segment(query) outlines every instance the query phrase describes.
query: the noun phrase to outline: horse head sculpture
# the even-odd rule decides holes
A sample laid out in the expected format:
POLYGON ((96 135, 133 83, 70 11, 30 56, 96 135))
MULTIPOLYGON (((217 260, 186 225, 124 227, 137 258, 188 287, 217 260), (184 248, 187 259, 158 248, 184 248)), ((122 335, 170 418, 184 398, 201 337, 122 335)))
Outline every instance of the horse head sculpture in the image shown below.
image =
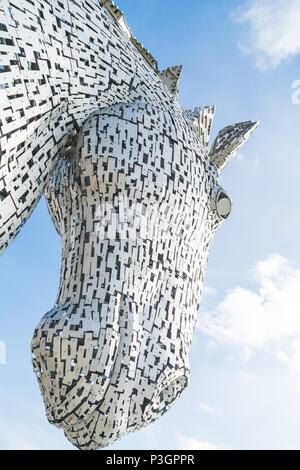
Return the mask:
POLYGON ((3 251, 11 242, 29 217, 44 192, 54 225, 62 239, 62 261, 59 293, 55 306, 41 319, 34 332, 32 343, 33 363, 50 422, 63 429, 68 439, 80 449, 95 449, 109 445, 127 433, 140 429, 160 417, 182 393, 189 381, 189 353, 199 305, 210 244, 216 230, 231 212, 231 200, 219 183, 219 174, 259 124, 250 121, 223 128, 210 148, 210 135, 215 108, 206 107, 184 112, 177 100, 182 66, 176 66, 160 72, 153 57, 133 36, 123 15, 111 1, 84 0, 79 4, 74 0, 21 2, 18 7, 7 0, 0 0, 1 36, 0 51, 1 158, 0 171, 0 247, 3 251))

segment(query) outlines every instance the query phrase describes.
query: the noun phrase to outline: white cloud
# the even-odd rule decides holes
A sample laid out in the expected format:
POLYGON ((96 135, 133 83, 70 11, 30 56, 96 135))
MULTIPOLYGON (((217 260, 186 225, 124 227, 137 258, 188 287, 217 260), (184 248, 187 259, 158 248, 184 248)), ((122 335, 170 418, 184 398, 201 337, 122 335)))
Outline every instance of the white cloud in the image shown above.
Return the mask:
POLYGON ((205 441, 200 441, 194 438, 182 435, 178 433, 177 436, 178 442, 179 440, 179 445, 178 450, 227 450, 224 448, 220 448, 209 442, 205 441))
POLYGON ((243 53, 255 55, 256 59, 256 66, 262 70, 276 67, 283 61, 293 56, 297 55, 300 51, 300 36, 299 32, 300 16, 300 4, 299 0, 250 0, 232 14, 235 21, 248 26, 247 35, 239 45, 243 53))
POLYGON ((259 288, 254 292, 239 286, 227 292, 224 300, 217 304, 213 311, 200 311, 198 327, 201 331, 215 338, 217 342, 229 345, 234 345, 241 349, 248 355, 256 351, 266 348, 278 359, 282 362, 289 363, 293 371, 300 374, 300 271, 291 266, 286 259, 277 254, 272 254, 265 260, 258 262, 253 271, 253 276, 259 288))
POLYGON ((212 415, 215 414, 215 410, 212 406, 207 403, 202 402, 198 402, 197 405, 198 409, 202 412, 212 415))

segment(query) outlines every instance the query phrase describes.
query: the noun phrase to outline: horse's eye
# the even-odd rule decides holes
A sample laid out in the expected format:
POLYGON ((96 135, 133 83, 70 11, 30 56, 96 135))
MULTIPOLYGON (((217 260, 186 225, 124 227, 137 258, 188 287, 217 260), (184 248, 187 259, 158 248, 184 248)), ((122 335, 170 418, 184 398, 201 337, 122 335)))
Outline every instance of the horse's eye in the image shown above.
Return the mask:
POLYGON ((223 219, 227 219, 230 214, 232 206, 231 200, 227 194, 222 190, 220 190, 217 195, 216 200, 216 208, 218 216, 223 219))

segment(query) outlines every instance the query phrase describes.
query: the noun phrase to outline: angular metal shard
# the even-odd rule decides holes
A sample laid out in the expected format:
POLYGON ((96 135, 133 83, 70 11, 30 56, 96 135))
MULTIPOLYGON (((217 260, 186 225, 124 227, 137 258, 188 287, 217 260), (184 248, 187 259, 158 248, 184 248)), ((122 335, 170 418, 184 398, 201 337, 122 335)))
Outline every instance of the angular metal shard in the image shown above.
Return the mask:
POLYGON ((259 125, 259 121, 255 122, 251 121, 245 121, 247 122, 238 123, 234 125, 228 126, 222 129, 218 134, 212 146, 209 154, 211 162, 217 167, 219 173, 222 171, 236 153, 244 144, 259 125))
POLYGON ((160 72, 158 72, 158 74, 171 93, 174 97, 178 98, 180 81, 183 67, 184 66, 180 65, 178 66, 174 66, 160 72))
POLYGON ((125 31, 129 38, 133 37, 132 36, 132 33, 130 29, 127 24, 124 14, 113 1, 109 0, 103 0, 102 2, 103 4, 109 11, 113 17, 117 22, 121 28, 125 31))
POLYGON ((211 130, 216 107, 215 105, 211 107, 207 106, 203 107, 197 107, 192 111, 191 109, 185 112, 192 121, 198 132, 201 138, 202 143, 206 150, 208 150, 210 139, 211 130))

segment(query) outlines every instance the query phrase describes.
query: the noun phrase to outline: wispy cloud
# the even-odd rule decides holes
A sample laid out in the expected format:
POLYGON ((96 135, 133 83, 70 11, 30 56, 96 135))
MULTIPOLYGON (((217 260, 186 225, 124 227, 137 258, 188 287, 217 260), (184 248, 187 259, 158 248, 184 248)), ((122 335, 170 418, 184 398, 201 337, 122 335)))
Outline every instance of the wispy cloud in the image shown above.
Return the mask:
POLYGON ((300 270, 292 267, 288 261, 278 254, 272 254, 266 259, 257 263, 252 273, 255 281, 258 285, 258 289, 254 291, 238 286, 227 292, 224 300, 217 304, 213 311, 200 311, 198 327, 201 331, 215 338, 218 343, 237 346, 249 355, 266 347, 278 359, 289 364, 293 371, 300 372, 300 270))
POLYGON ((243 153, 239 152, 236 155, 234 160, 238 162, 241 162, 245 160, 245 157, 243 153))
POLYGON ((215 414, 215 410, 210 404, 203 402, 199 402, 201 401, 197 402, 197 407, 200 411, 210 415, 214 415, 215 414))
POLYGON ((299 32, 300 16, 300 4, 299 0, 251 0, 246 2, 243 6, 234 11, 232 16, 235 21, 244 25, 247 29, 243 39, 238 45, 244 54, 250 54, 255 56, 256 60, 256 65, 259 69, 264 70, 277 67, 282 62, 293 56, 297 55, 300 51, 300 36, 299 32))
POLYGON ((178 450, 226 450, 225 448, 219 447, 209 442, 205 441, 201 441, 197 439, 191 437, 185 436, 179 433, 178 432, 177 437, 179 444, 178 450))

